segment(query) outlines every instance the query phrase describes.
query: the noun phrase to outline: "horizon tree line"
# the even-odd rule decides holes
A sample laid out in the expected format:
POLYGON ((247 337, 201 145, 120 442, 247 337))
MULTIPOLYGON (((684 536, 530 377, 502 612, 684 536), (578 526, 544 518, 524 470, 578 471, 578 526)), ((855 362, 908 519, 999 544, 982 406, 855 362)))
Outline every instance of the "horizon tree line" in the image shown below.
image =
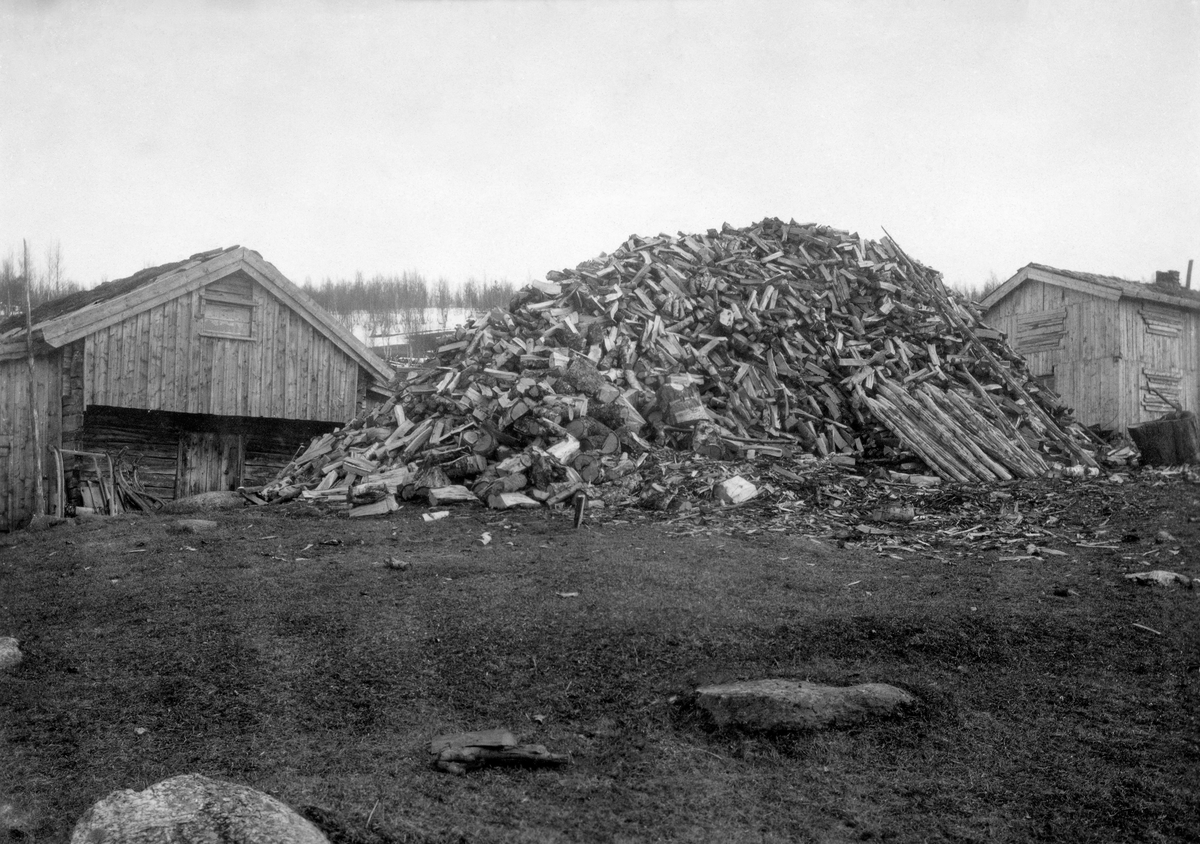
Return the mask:
POLYGON ((305 293, 336 317, 348 324, 361 319, 373 334, 413 334, 431 330, 447 330, 451 311, 478 311, 507 306, 516 291, 514 285, 505 279, 479 280, 470 277, 461 285, 452 285, 448 279, 440 277, 432 285, 420 272, 406 271, 402 274, 386 276, 379 273, 367 280, 360 270, 352 280, 324 278, 319 287, 307 278, 302 286, 305 293), (434 328, 430 326, 429 311, 435 314, 434 328))
MULTIPOLYGON (((414 333, 430 329, 431 324, 445 330, 452 311, 477 311, 507 306, 516 289, 508 280, 469 278, 461 284, 454 284, 442 276, 432 283, 419 272, 411 271, 389 275, 377 274, 369 279, 359 270, 352 279, 325 277, 319 285, 307 278, 302 286, 304 292, 342 321, 348 323, 363 318, 374 333, 414 333), (436 316, 432 320, 427 317, 431 309, 436 316)), ((93 286, 67 277, 61 241, 56 240, 45 247, 42 261, 36 260, 34 247, 25 241, 0 255, 0 318, 24 313, 27 284, 31 306, 35 307, 93 286)))

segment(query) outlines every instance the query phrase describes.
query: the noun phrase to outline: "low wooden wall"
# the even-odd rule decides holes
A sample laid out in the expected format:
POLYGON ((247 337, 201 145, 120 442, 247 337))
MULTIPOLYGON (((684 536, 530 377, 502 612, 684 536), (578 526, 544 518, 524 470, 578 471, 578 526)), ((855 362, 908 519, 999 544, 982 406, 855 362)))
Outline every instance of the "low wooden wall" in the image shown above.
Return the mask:
POLYGON ((198 432, 241 436, 241 465, 231 483, 250 487, 265 485, 313 438, 336 427, 333 423, 239 417, 224 417, 94 406, 85 411, 77 442, 78 450, 107 452, 115 456, 124 450, 126 460, 137 464, 140 479, 146 490, 163 499, 175 499, 178 487, 181 442, 198 432))

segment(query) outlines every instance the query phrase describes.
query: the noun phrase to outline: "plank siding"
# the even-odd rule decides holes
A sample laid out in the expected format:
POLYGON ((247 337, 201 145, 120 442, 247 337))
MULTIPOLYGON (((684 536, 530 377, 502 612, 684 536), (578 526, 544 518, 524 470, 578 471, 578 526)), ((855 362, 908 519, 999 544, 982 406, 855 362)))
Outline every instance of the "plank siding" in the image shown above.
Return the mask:
POLYGON ((270 417, 282 415, 277 413, 275 404, 276 392, 275 362, 276 358, 276 324, 274 320, 274 313, 266 308, 264 302, 264 307, 260 308, 260 317, 262 321, 262 328, 260 344, 260 375, 258 379, 260 386, 258 393, 261 405, 255 415, 270 417))
POLYGON ((299 416, 309 416, 316 405, 315 394, 315 380, 317 363, 314 359, 311 337, 314 332, 310 325, 297 319, 300 335, 301 379, 298 385, 298 393, 303 403, 299 416))
POLYGON ((247 416, 261 416, 261 392, 262 384, 261 373, 262 367, 261 362, 263 345, 262 318, 263 296, 258 284, 253 284, 251 288, 251 294, 254 304, 252 323, 252 335, 256 341, 247 344, 247 357, 246 368, 247 372, 245 402, 247 416))
POLYGON ((200 296, 198 292, 192 292, 186 299, 181 318, 186 320, 184 328, 187 344, 182 351, 182 363, 185 367, 187 388, 186 403, 182 406, 185 412, 200 413, 201 395, 207 383, 206 372, 203 367, 203 346, 205 339, 195 329, 200 317, 200 296))
POLYGON ((1178 381, 1178 402, 1185 410, 1200 410, 1200 313, 1194 309, 1151 304, 1134 297, 1115 298, 1088 293, 1088 285, 1065 287, 1030 279, 989 308, 984 321, 1007 335, 1012 346, 1024 356, 1034 376, 1054 375, 1054 387, 1082 423, 1119 431, 1160 416, 1162 401, 1147 408, 1147 371, 1168 382, 1178 381), (1036 314, 1046 314, 1065 307, 1065 337, 1058 348, 1023 352, 1017 341, 1020 323, 1037 322, 1036 314))
POLYGON ((84 406, 95 403, 95 388, 99 381, 99 375, 97 369, 97 361, 102 353, 99 342, 98 336, 90 342, 83 341, 84 349, 84 406))
POLYGON ((135 323, 134 341, 137 345, 137 354, 135 362, 135 375, 133 387, 136 396, 142 400, 147 408, 155 406, 150 397, 149 381, 150 377, 149 368, 151 352, 153 345, 151 331, 150 312, 142 312, 130 323, 135 323))
POLYGON ((62 383, 61 352, 36 358, 34 369, 34 384, 30 385, 30 376, 27 359, 0 361, 0 432, 10 440, 0 455, 0 472, 3 476, 0 486, 0 529, 11 530, 26 524, 35 513, 35 487, 36 465, 31 407, 38 409, 42 452, 43 487, 48 501, 55 494, 52 447, 58 444, 62 428, 60 391, 62 383))
POLYGON ((186 351, 190 344, 190 315, 186 307, 188 303, 185 297, 174 302, 167 310, 172 333, 164 351, 171 355, 171 362, 164 368, 170 368, 172 378, 164 384, 164 392, 161 405, 162 409, 182 410, 186 402, 179 397, 186 397, 189 387, 187 359, 186 351))
POLYGON ((96 344, 91 356, 94 366, 95 380, 93 385, 89 385, 88 398, 88 404, 105 404, 108 396, 102 393, 107 389, 108 378, 107 377, 109 361, 115 359, 113 350, 110 346, 110 338, 109 333, 106 328, 95 335, 96 344))
POLYGON ((283 416, 287 418, 297 418, 300 414, 300 407, 297 394, 297 387, 299 376, 298 331, 296 324, 297 320, 293 319, 291 314, 284 314, 284 350, 282 354, 285 364, 284 388, 281 392, 285 400, 283 416))
POLYGON ((199 293, 184 295, 87 336, 87 367, 84 373, 86 404, 220 415, 324 420, 343 422, 353 416, 357 409, 352 390, 345 387, 346 369, 357 382, 357 364, 302 317, 265 291, 256 292, 253 337, 249 339, 206 336, 195 327, 199 293))
POLYGON ((154 308, 146 314, 149 324, 148 360, 147 375, 147 388, 146 397, 148 407, 156 407, 161 405, 163 389, 163 378, 162 367, 165 315, 162 308, 154 308))
POLYGON ((127 311, 106 302, 94 320, 72 314, 52 326, 63 347, 38 354, 32 389, 26 360, 0 361, 0 531, 27 523, 33 512, 35 455, 30 407, 37 407, 43 447, 43 476, 48 502, 55 493, 51 446, 116 453, 123 447, 135 448, 143 465, 143 479, 154 493, 170 498, 177 486, 180 442, 198 432, 237 436, 237 449, 225 452, 244 464, 243 479, 267 483, 311 437, 344 423, 358 412, 359 359, 346 351, 346 333, 313 325, 307 310, 297 311, 285 282, 259 270, 230 277, 223 264, 168 296, 147 288, 143 308, 127 311), (217 316, 203 321, 201 304, 205 295, 230 307, 248 309, 249 336, 235 336, 217 316))

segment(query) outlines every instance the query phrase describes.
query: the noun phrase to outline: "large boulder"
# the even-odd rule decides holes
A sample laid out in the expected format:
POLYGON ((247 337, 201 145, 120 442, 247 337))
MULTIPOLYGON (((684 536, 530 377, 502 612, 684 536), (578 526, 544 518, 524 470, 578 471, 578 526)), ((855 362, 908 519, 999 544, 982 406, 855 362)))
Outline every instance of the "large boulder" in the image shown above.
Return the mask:
POLYGON ((330 844, 318 828, 278 800, 247 786, 211 779, 195 773, 169 778, 138 792, 126 789, 113 792, 92 806, 76 824, 69 844, 231 844, 330 844))
POLYGON ((843 687, 828 686, 810 682, 781 679, 764 679, 703 687, 697 690, 697 704, 711 715, 717 726, 730 726, 757 731, 812 729, 850 726, 872 718, 891 715, 915 703, 917 699, 906 691, 886 684, 874 683, 843 687))
POLYGON ((18 646, 18 642, 15 638, 9 637, 0 637, 0 670, 4 670, 12 668, 19 664, 22 660, 23 656, 18 646))

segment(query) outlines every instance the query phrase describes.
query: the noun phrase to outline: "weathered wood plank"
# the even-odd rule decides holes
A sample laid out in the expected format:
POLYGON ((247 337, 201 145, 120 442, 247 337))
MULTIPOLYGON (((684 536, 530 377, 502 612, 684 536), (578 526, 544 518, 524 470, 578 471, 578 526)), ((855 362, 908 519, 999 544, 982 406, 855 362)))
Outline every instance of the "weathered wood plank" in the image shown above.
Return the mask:
POLYGON ((205 341, 199 337, 196 328, 199 311, 199 292, 192 292, 187 298, 188 343, 184 359, 187 375, 187 397, 186 412, 195 413, 201 412, 201 392, 204 386, 204 373, 202 367, 202 346, 205 341))
POLYGON ((326 418, 330 405, 329 399, 330 387, 330 381, 333 374, 330 370, 331 366, 330 345, 326 343, 318 343, 315 350, 316 370, 314 381, 314 390, 310 414, 315 418, 326 418))
POLYGON ((248 345, 246 391, 246 416, 261 416, 262 363, 263 355, 263 299, 261 286, 254 284, 251 289, 251 295, 254 305, 252 330, 253 342, 248 345))
POLYGON ((352 415, 357 412, 358 392, 358 375, 361 370, 351 362, 344 359, 338 369, 338 381, 331 391, 330 404, 330 412, 345 414, 348 410, 352 415))
POLYGON ((43 487, 48 497, 54 489, 54 475, 50 448, 61 444, 61 401, 49 401, 52 395, 57 397, 61 382, 62 359, 60 352, 35 358, 32 385, 27 360, 0 361, 0 435, 5 437, 6 447, 0 459, 4 474, 3 483, 0 487, 0 524, 6 528, 26 523, 34 513, 36 459, 31 408, 37 406, 39 413, 39 436, 42 447, 43 487), (11 512, 8 505, 10 489, 12 505, 11 512))
POLYGON ((193 372, 198 379, 197 404, 195 412, 207 414, 211 413, 214 405, 214 390, 219 389, 219 385, 214 384, 214 370, 216 347, 217 341, 212 338, 201 337, 197 340, 201 354, 197 356, 198 366, 193 372))
POLYGON ((136 351, 135 374, 133 390, 137 402, 136 406, 146 409, 151 407, 149 396, 149 376, 151 345, 151 338, 150 311, 143 311, 129 321, 135 324, 135 341, 136 351))
POLYGON ((301 322, 302 361, 303 379, 301 385, 305 406, 299 415, 309 418, 315 415, 317 410, 318 350, 315 345, 313 328, 306 322, 301 322))
POLYGON ((298 322, 289 312, 284 315, 285 326, 284 345, 285 372, 283 394, 285 398, 284 415, 289 418, 297 418, 300 413, 300 406, 297 386, 299 382, 298 327, 298 322))
POLYGON ((104 359, 106 351, 103 347, 102 334, 94 334, 85 338, 84 385, 84 394, 85 406, 98 403, 99 388, 99 361, 104 359))
POLYGON ((148 408, 162 407, 163 387, 162 365, 164 356, 165 314, 165 306, 160 306, 148 311, 149 323, 148 351, 149 355, 147 373, 147 390, 146 395, 148 408))
POLYGON ((165 305, 167 320, 166 353, 169 357, 169 361, 164 361, 165 393, 164 409, 180 412, 186 411, 187 381, 186 359, 190 341, 189 306, 189 297, 182 297, 165 305))
POLYGON ((188 269, 182 268, 130 293, 59 318, 43 330, 47 341, 57 345, 62 345, 125 320, 132 314, 165 302, 197 289, 209 281, 228 273, 230 267, 242 260, 245 250, 238 249, 211 259, 207 262, 188 269))

